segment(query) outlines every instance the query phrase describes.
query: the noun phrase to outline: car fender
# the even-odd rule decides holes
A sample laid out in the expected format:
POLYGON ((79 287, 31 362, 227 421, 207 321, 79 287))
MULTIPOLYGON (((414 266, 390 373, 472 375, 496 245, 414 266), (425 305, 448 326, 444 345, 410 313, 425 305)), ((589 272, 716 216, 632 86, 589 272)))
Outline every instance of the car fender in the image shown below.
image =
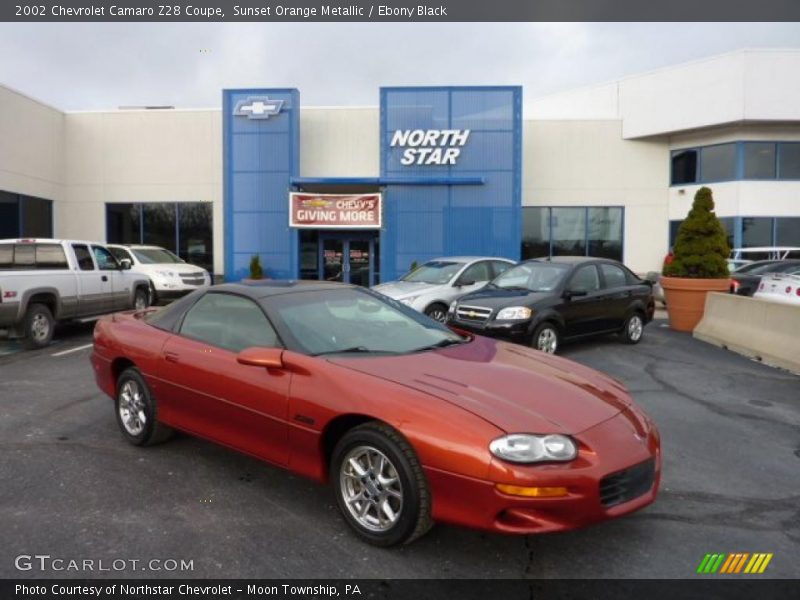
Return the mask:
POLYGON ((552 308, 545 308, 540 311, 534 308, 534 315, 530 322, 527 330, 527 334, 529 337, 533 335, 534 330, 542 323, 546 321, 554 323, 562 333, 565 329, 565 322, 563 317, 559 312, 552 308))
POLYGON ((151 282, 149 278, 146 278, 137 276, 136 278, 132 278, 130 282, 131 286, 129 292, 129 306, 133 308, 135 301, 135 295, 136 291, 139 287, 143 287, 147 290, 149 295, 151 288, 151 282))
POLYGON ((58 319, 62 312, 62 299, 59 291, 56 287, 38 287, 25 290, 23 293, 19 303, 17 318, 17 322, 19 322, 23 319, 28 307, 31 298, 36 295, 45 294, 54 296, 55 300, 55 305, 53 313, 54 319, 58 319))

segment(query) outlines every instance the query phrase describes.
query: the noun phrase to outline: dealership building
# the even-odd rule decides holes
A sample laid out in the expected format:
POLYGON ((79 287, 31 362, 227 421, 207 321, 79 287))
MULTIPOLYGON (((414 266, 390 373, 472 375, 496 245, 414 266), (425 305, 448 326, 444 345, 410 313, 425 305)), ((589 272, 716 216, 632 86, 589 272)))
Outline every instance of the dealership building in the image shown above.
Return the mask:
POLYGON ((658 269, 698 187, 710 186, 732 246, 800 245, 800 50, 744 50, 629 77, 619 81, 540 98, 527 98, 521 86, 381 87, 373 107, 305 107, 300 89, 254 88, 221 91, 221 108, 192 110, 166 108, 65 112, 0 85, 0 237, 51 237, 158 244, 230 281, 246 277, 251 256, 258 254, 269 277, 338 279, 366 285, 397 278, 415 262, 446 255, 491 255, 515 259, 564 254, 612 257, 641 273, 658 269))

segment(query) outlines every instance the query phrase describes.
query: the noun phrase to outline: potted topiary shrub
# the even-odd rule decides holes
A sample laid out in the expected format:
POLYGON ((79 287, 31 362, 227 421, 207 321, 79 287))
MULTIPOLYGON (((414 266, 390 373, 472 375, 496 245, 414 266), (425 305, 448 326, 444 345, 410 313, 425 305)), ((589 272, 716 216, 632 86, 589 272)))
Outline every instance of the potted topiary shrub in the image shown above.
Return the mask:
POLYGON ((696 192, 691 210, 679 228, 672 253, 672 259, 664 265, 660 282, 664 291, 671 328, 680 331, 692 331, 703 316, 706 296, 711 291, 725 292, 729 290, 730 276, 726 260, 730 253, 726 232, 714 212, 714 204, 711 188, 703 187, 696 192))
POLYGON ((259 255, 253 255, 251 258, 249 267, 250 273, 250 277, 242 280, 244 282, 251 282, 260 280, 264 279, 263 269, 261 265, 259 255))

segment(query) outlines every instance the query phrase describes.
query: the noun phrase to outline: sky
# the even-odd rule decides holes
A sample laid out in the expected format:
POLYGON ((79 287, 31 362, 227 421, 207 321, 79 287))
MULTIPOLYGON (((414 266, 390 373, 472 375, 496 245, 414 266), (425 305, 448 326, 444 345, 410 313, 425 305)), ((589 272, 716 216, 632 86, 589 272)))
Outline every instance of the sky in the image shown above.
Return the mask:
POLYGON ((222 88, 249 87, 299 87, 303 106, 378 105, 378 87, 386 85, 523 85, 525 98, 533 98, 743 48, 800 48, 800 23, 386 23, 155 23, 0 23, 0 82, 63 110, 97 110, 139 105, 173 105, 180 108, 220 107, 222 88))

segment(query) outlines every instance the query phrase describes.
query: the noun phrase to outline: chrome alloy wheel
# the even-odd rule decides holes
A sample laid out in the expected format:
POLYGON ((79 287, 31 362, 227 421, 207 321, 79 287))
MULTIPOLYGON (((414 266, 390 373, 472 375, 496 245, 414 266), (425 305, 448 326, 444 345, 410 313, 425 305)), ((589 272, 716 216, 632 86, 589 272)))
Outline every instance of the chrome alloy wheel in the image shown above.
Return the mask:
POLYGON ((370 531, 383 532, 392 528, 400 517, 403 506, 403 491, 397 470, 387 456, 376 448, 369 446, 357 446, 348 452, 341 463, 340 474, 340 493, 350 513, 359 525, 370 531))
POLYGON ((30 332, 33 339, 39 342, 47 340, 50 332, 50 322, 44 314, 39 313, 34 315, 31 321, 30 332))
POLYGON ((119 414, 123 425, 128 433, 133 436, 137 436, 141 434, 145 427, 147 420, 143 395, 137 382, 129 379, 123 385, 120 391, 119 402, 119 414))
POLYGON ((557 333, 549 327, 542 330, 539 334, 536 341, 536 348, 542 352, 551 353, 551 354, 556 352, 558 341, 557 333))
POLYGON ((436 321, 443 323, 446 321, 447 315, 447 311, 440 309, 433 309, 428 313, 428 316, 436 321))
POLYGON ((635 314, 631 316, 628 322, 627 331, 629 339, 633 341, 638 341, 642 337, 643 329, 643 324, 642 320, 640 316, 635 314))

